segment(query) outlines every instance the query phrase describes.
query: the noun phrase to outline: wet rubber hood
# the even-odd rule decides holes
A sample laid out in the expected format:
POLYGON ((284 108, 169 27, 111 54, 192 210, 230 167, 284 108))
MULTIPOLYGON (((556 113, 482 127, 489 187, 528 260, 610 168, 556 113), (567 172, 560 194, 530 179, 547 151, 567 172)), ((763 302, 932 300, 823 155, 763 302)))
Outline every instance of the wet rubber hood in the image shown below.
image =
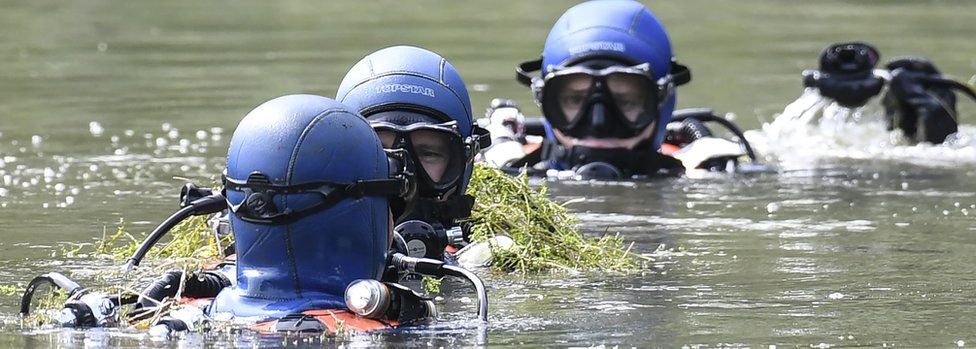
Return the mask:
MULTIPOLYGON (((436 53, 419 47, 401 45, 381 49, 366 56, 354 65, 341 81, 336 97, 337 100, 353 108, 372 122, 374 114, 398 111, 423 114, 432 118, 438 123, 455 122, 462 142, 455 151, 465 155, 463 175, 452 179, 450 183, 439 184, 437 189, 421 183, 421 195, 434 193, 443 200, 464 193, 471 176, 473 156, 490 140, 485 131, 477 127, 473 119, 470 98, 464 82, 456 69, 446 60, 436 53)), ((418 124, 430 121, 417 119, 418 124)), ((407 119, 400 119, 398 124, 402 124, 407 119)))
MULTIPOLYGON (((343 293, 348 284, 355 279, 379 279, 385 265, 390 221, 387 197, 380 195, 349 196, 328 208, 286 224, 262 224, 246 221, 232 212, 230 219, 234 233, 237 255, 237 284, 222 291, 215 300, 210 310, 211 314, 228 313, 238 317, 272 318, 309 309, 344 308, 343 293)), ((270 185, 292 186, 315 182, 350 183, 359 180, 387 179, 390 171, 387 157, 376 135, 366 121, 355 112, 335 101, 324 97, 308 95, 291 95, 277 98, 258 106, 243 119, 233 135, 228 155, 226 177, 242 182, 264 177, 270 185)), ((299 210, 313 206, 323 199, 317 194, 288 192, 269 199, 278 210, 299 210)), ((245 201, 245 191, 227 189, 226 196, 232 206, 245 201)))

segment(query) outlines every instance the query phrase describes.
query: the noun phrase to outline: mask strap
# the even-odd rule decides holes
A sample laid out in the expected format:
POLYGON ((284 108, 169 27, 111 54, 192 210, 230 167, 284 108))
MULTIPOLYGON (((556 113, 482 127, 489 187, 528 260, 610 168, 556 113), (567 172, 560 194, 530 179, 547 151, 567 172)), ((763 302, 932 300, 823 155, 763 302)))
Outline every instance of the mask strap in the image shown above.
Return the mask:
POLYGON ((360 197, 365 196, 383 196, 392 195, 397 196, 401 195, 406 191, 405 179, 397 178, 389 179, 367 180, 358 180, 348 185, 344 188, 344 192, 348 196, 360 197))
POLYGON ((472 134, 474 139, 473 143, 478 146, 478 151, 485 149, 491 146, 491 139, 490 134, 488 130, 482 127, 476 125, 473 129, 472 134))
POLYGON ((672 60, 669 74, 671 75, 675 86, 678 86, 686 84, 690 82, 692 78, 690 69, 686 66, 679 63, 675 60, 672 60))
POLYGON ((516 66, 516 80, 520 83, 526 86, 532 86, 533 78, 529 72, 540 71, 542 67, 542 58, 539 59, 528 61, 521 63, 516 66))
MULTIPOLYGON (((289 224, 303 218, 331 207, 343 200, 350 197, 401 195, 405 192, 406 183, 404 179, 399 178, 372 180, 358 180, 346 185, 323 182, 309 183, 291 186, 278 186, 262 183, 258 184, 244 183, 238 183, 224 176, 225 189, 241 191, 246 195, 244 199, 239 205, 233 205, 228 201, 228 207, 244 221, 259 224, 289 224), (301 211, 296 211, 290 208, 279 212, 273 202, 274 196, 288 194, 318 194, 322 196, 322 201, 301 211)), ((252 174, 249 179, 257 175, 252 174)))

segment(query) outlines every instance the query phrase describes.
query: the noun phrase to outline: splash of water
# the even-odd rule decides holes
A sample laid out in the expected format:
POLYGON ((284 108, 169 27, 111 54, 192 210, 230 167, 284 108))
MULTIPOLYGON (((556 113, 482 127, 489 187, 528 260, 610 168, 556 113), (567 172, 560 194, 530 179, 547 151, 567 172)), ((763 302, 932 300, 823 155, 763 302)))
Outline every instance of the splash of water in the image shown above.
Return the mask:
POLYGON ((887 130, 884 112, 877 97, 864 106, 852 109, 844 107, 820 95, 816 89, 809 88, 795 101, 787 106, 772 122, 764 124, 761 130, 748 131, 745 135, 756 150, 770 162, 777 162, 784 169, 798 169, 814 167, 823 162, 840 159, 883 159, 935 167, 954 166, 961 164, 976 164, 976 126, 960 125, 958 133, 949 136, 944 143, 936 145, 928 143, 913 144, 898 130, 887 130))

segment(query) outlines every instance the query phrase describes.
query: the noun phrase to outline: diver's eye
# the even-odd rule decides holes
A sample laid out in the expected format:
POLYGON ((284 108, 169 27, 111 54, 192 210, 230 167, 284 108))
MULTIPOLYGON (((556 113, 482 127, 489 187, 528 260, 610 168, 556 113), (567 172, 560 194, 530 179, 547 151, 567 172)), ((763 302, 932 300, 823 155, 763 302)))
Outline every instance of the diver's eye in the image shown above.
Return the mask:
POLYGON ((622 96, 615 95, 614 99, 615 99, 617 106, 621 109, 626 111, 638 107, 636 100, 622 96))
POLYGON ((580 106, 585 100, 585 96, 581 94, 577 95, 567 95, 563 97, 562 102, 563 105, 568 107, 571 106, 580 106))
POLYGON ((446 162, 449 157, 447 153, 443 151, 426 148, 416 149, 417 155, 420 161, 429 162, 446 162))
POLYGON ((619 108, 623 111, 630 111, 638 109, 642 107, 643 102, 638 96, 626 94, 614 94, 614 100, 619 108))

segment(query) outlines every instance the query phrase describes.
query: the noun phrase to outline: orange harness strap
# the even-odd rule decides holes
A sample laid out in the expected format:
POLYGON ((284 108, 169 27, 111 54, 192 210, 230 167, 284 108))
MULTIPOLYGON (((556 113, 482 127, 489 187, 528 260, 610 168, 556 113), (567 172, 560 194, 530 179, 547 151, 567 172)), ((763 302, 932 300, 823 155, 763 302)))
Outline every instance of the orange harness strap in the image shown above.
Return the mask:
POLYGON ((674 153, 681 149, 679 146, 667 143, 662 143, 664 144, 661 144, 660 152, 665 155, 669 156, 673 156, 674 153))
MULTIPOLYGON (((324 324, 330 334, 334 334, 341 330, 348 331, 361 332, 393 328, 397 327, 398 323, 394 321, 388 322, 364 318, 345 310, 310 310, 301 313, 312 317, 324 324)), ((273 332, 278 320, 274 320, 257 324, 250 326, 251 329, 263 333, 269 333, 273 332)))

